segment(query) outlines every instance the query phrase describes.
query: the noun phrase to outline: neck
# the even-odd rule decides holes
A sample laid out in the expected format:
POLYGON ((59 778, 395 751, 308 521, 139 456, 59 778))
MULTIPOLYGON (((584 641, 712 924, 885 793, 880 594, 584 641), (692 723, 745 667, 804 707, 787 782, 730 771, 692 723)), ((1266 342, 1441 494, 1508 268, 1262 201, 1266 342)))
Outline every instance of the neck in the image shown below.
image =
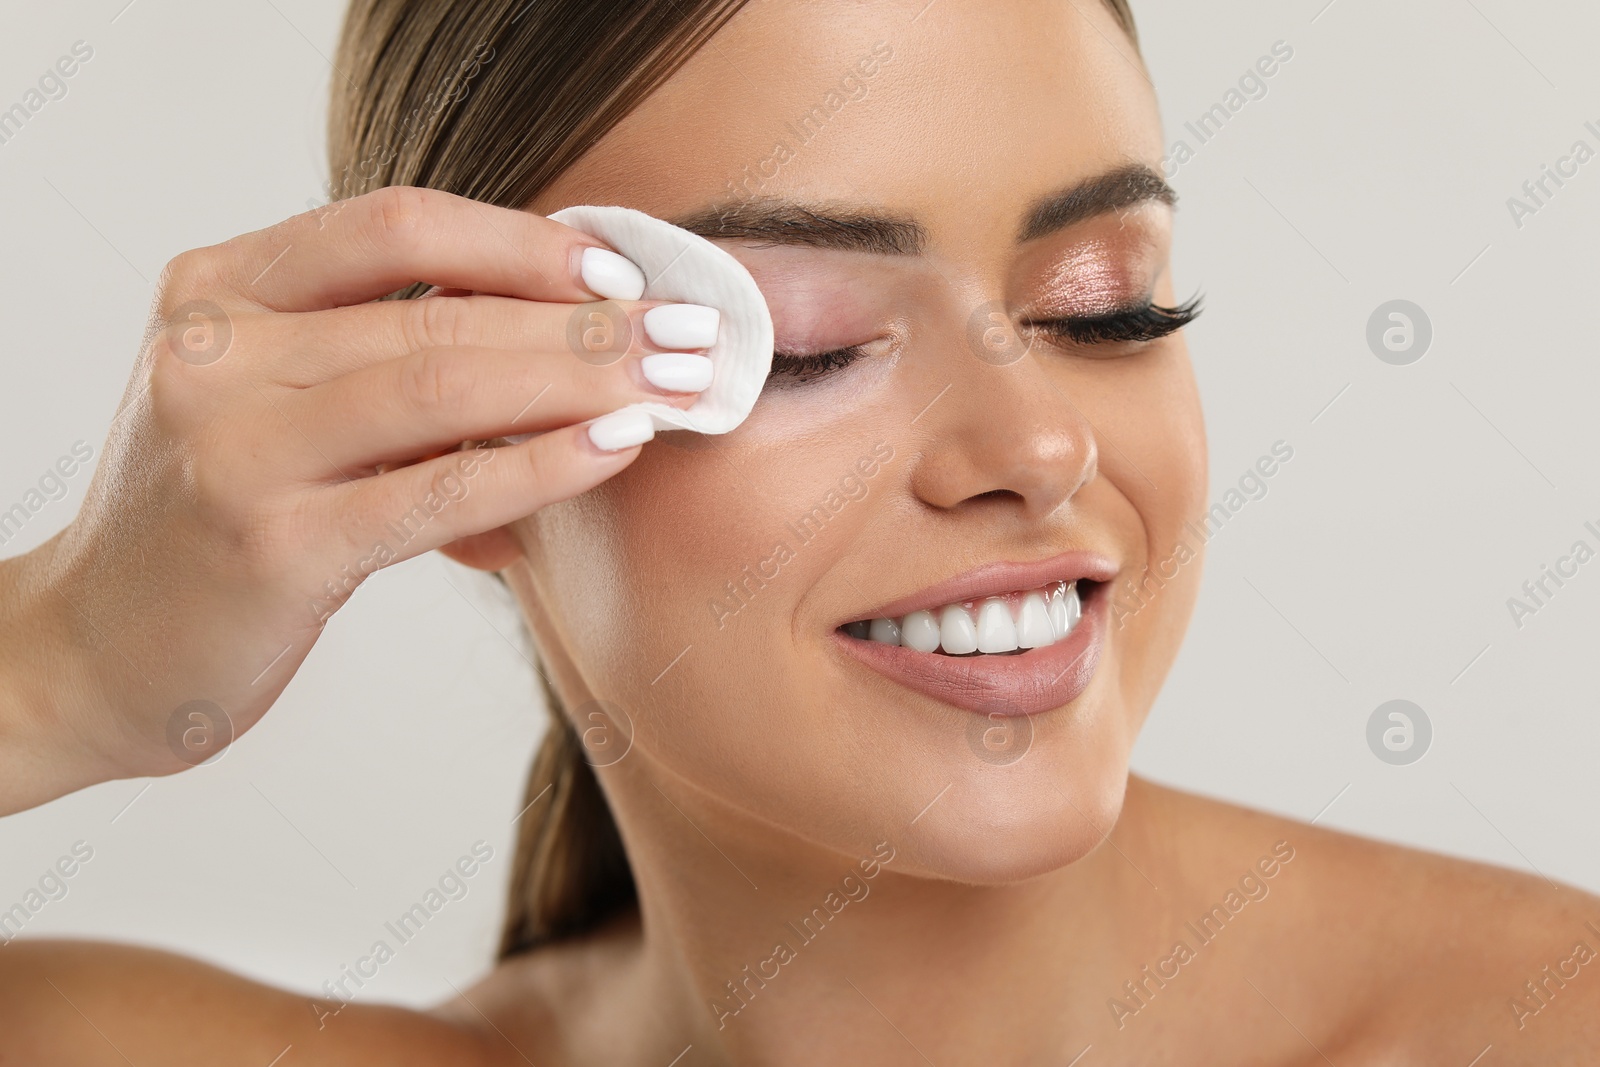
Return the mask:
POLYGON ((1020 1061, 1068 1061, 1080 1050, 1066 1047, 1078 1035, 1106 1025, 1105 1001, 1123 985, 1131 931, 1149 927, 1157 892, 1127 852, 1150 853, 1132 843, 1144 837, 1142 789, 1133 779, 1114 838, 1068 866, 1019 883, 994 886, 961 885, 910 871, 916 826, 900 840, 876 834, 852 856, 789 836, 675 782, 657 781, 641 760, 627 776, 607 782, 640 887, 641 948, 634 987, 654 1010, 631 1017, 663 1019, 664 1031, 645 1038, 654 1046, 692 1044, 699 1063, 917 1062, 936 1053, 935 1062, 975 1062, 1004 1047, 1020 1061))

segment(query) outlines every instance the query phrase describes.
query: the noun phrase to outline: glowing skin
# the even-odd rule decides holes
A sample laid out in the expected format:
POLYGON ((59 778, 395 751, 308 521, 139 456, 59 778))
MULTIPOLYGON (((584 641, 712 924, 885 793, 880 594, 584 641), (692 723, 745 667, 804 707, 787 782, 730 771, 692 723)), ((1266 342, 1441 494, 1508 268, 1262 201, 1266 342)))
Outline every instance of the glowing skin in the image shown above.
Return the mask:
MULTIPOLYGON (((1380 844, 1163 789, 1128 775, 1130 750, 1183 637, 1201 577, 1194 557, 1134 599, 1125 590, 1170 557, 1207 500, 1201 404, 1181 334, 1140 345, 1088 345, 1009 326, 1188 298, 1167 273, 1172 213, 1159 195, 1053 229, 1024 224, 1050 195, 1137 163, 1158 171, 1163 142, 1150 81, 1111 14, 1089 0, 755 0, 529 208, 618 203, 677 221, 728 205, 730 182, 827 211, 873 212, 897 221, 894 255, 728 238, 770 299, 780 351, 796 355, 860 345, 858 361, 808 382, 777 378, 744 424, 721 438, 664 432, 636 452, 600 453, 573 423, 637 402, 649 381, 639 365, 548 364, 558 387, 528 442, 500 450, 465 505, 493 518, 450 529, 452 557, 507 575, 565 705, 591 729, 592 699, 624 709, 628 754, 597 771, 628 849, 642 905, 598 932, 508 960, 431 1012, 360 1002, 339 1008, 149 949, 23 937, 0 952, 0 1060, 71 1065, 169 1062, 352 1065, 1149 1064, 1206 1063, 1581 1063, 1600 1038, 1600 978, 1572 976, 1599 942, 1600 900, 1538 879, 1380 844), (950 604, 1011 601, 1081 575, 1040 573, 1039 561, 1094 573, 1075 630, 1049 647, 958 660, 929 650, 968 636, 950 604), (861 641, 844 626, 906 616, 902 645, 861 641), (1044 705, 980 714, 984 679, 1044 705), (824 125, 785 157, 773 145, 821 106, 824 125), (866 55, 878 64, 855 98, 830 95, 866 55), (1558 995, 1534 1007, 1540 965, 1558 995), (1034 672, 1064 657, 1062 689, 1034 672), (983 588, 998 564, 1011 588, 983 588)), ((508 343, 471 353, 473 376, 524 383, 546 306, 639 285, 618 262, 555 241, 546 253, 571 267, 538 281, 497 242, 463 257, 442 282, 511 296, 474 302, 474 336, 508 343), (588 262, 592 290, 568 283, 588 262)), ((144 557, 106 537, 129 573, 99 586, 96 607, 155 605, 118 636, 164 638, 168 602, 237 600, 239 554, 189 549, 225 507, 164 527, 171 508, 128 485, 130 528, 180 531, 132 547, 179 545, 143 586, 144 557)), ((352 372, 315 392, 363 463, 417 455, 415 419, 373 410, 371 380, 352 372)), ((264 287, 346 286, 333 243, 266 276, 264 287)), ((224 262, 251 279, 276 243, 246 234, 224 262)), ((429 199, 437 233, 458 234, 484 207, 429 199)), ((251 331, 282 337, 258 314, 237 332, 231 367, 252 368, 251 331)), ((232 635, 225 678, 277 652, 232 635)), ((1009 644, 1005 624, 991 616, 967 643, 1009 644)), ((382 260, 374 296, 417 272, 382 260)), ((395 192, 366 209, 418 211, 416 193, 395 192)), ((196 678, 196 655, 145 682, 196 678)), ((296 588, 264 569, 244 589, 296 588)), ((325 474, 322 449, 285 453, 325 474)), ((1070 608, 1056 600, 1044 610, 1065 634, 1070 608)), ((0 605, 23 592, 0 567, 0 605)), ((176 277, 206 278, 190 255, 176 277)), ((441 787, 482 788, 468 773, 441 787)), ((212 645, 170 641, 175 654, 212 645)))
POLYGON ((868 344, 866 357, 813 382, 773 387, 741 428, 719 440, 680 445, 667 435, 626 473, 519 526, 529 566, 512 570, 554 672, 574 706, 598 697, 623 705, 640 725, 633 765, 610 777, 621 811, 659 786, 695 818, 771 824, 817 846, 821 865, 893 837, 897 872, 1000 883, 1056 869, 1085 855, 1118 816, 1132 741, 1179 642, 1201 574, 1193 565, 1106 641, 1094 679, 1071 711, 1040 716, 1028 758, 1001 773, 973 757, 965 737, 971 716, 889 682, 833 650, 832 630, 875 607, 986 562, 1031 562, 1075 548, 1104 555, 1129 577, 1173 551, 1185 521, 1204 511, 1206 460, 1199 404, 1182 339, 1173 337, 1120 360, 1070 353, 1039 338, 1029 358, 998 368, 976 356, 968 325, 982 305, 998 300, 1019 319, 1057 312, 1062 289, 1081 276, 1094 311, 1109 289, 1178 302, 1164 266, 1172 213, 1153 203, 1021 244, 1015 238, 1028 208, 1041 197, 1130 162, 1160 159, 1150 87, 1074 13, 1041 15, 1049 47, 1009 52, 1005 33, 986 31, 976 54, 961 21, 984 16, 961 5, 906 26, 898 13, 851 9, 836 32, 818 37, 807 14, 764 5, 728 27, 729 49, 790 32, 800 38, 741 121, 678 130, 685 111, 728 108, 747 87, 707 50, 534 204, 534 211, 612 200, 673 220, 724 199, 729 175, 879 39, 894 48, 864 100, 853 102, 759 192, 917 219, 930 235, 925 254, 908 257, 725 241, 767 289, 780 351, 868 344), (805 544, 788 530, 882 442, 893 453, 866 488, 805 544), (782 542, 795 558, 768 563, 763 588, 741 577, 747 566, 759 575, 782 542), (946 785, 939 818, 907 824, 946 785), (694 784, 698 796, 682 798, 667 773, 694 784), (980 142, 1007 146, 995 159, 969 149, 980 142), (727 593, 728 582, 746 585, 748 605, 727 593), (941 137, 905 136, 917 127, 948 131, 941 137), (1161 258, 1121 249, 1159 245, 1161 258), (1098 110, 1064 105, 1090 97, 1098 110))
MULTIPOLYGON (((729 202, 729 189, 879 41, 893 49, 868 86, 751 192, 914 221, 927 231, 923 253, 894 255, 727 239, 769 297, 780 353, 864 345, 858 362, 807 383, 776 379, 743 426, 716 440, 664 433, 616 478, 520 522, 484 560, 504 567, 569 709, 600 698, 626 709, 635 735, 629 756, 599 772, 641 884, 642 921, 623 920, 604 936, 509 963, 473 993, 506 1005, 560 1003, 560 1013, 502 1011, 496 1023, 531 1053, 573 1048, 620 1062, 668 1062, 685 1047, 714 1063, 920 1062, 907 1040, 940 1062, 1067 1062, 1090 1042, 1108 1062, 1154 1062, 1198 1046, 1231 1051, 1218 1057, 1294 1063, 1309 1050, 1293 1027, 1237 1026, 1267 1013, 1245 978, 1267 980, 1280 1007, 1326 1044, 1360 1016, 1382 921, 1363 940, 1316 932, 1323 907, 1367 892, 1354 847, 1301 827, 1128 781, 1129 751, 1176 653, 1195 601, 1202 566, 1191 560, 1136 612, 1105 618, 1097 664, 1070 705, 1003 721, 1027 740, 1021 758, 985 756, 993 723, 840 651, 838 627, 978 566, 1088 551, 1115 565, 1103 596, 1169 556, 1207 499, 1205 441, 1197 389, 1181 334, 1142 346, 1072 347, 1035 335, 1026 357, 998 366, 968 340, 989 304, 1016 322, 1104 312, 1150 296, 1166 307, 1184 299, 1167 270, 1173 212, 1153 199, 1019 243, 1022 222, 1042 197, 1134 162, 1159 170, 1163 142, 1151 87, 1114 20, 1096 4, 963 2, 777 4, 757 0, 530 207, 543 214, 573 203, 621 203, 676 222, 729 202), (1160 1000, 1159 1024, 1107 1010, 1144 965, 1170 957, 1184 918, 1200 914, 1280 839, 1294 856, 1271 883, 1274 900, 1205 957, 1210 976, 1160 1000), (881 842, 894 858, 814 945, 784 926, 804 914, 881 842), (780 937, 799 948, 793 963, 767 963, 780 937), (832 493, 837 505, 809 529, 797 524, 832 493)), ((1416 941, 1415 914, 1393 926, 1393 937, 1416 941)), ((476 1026, 471 1005, 455 1001, 446 1016, 476 1026)), ((872 655, 928 655, 883 644, 872 655)))
MULTIPOLYGON (((896 256, 726 241, 769 295, 780 352, 868 344, 861 361, 813 382, 771 388, 742 427, 712 442, 662 434, 629 470, 581 497, 528 518, 514 531, 525 558, 507 571, 569 707, 600 697, 626 709, 636 729, 633 752, 602 776, 645 887, 645 926, 660 933, 660 959, 689 954, 695 990, 660 973, 660 994, 716 1029, 705 1001, 747 962, 766 955, 789 893, 797 915, 808 893, 887 840, 896 858, 874 887, 885 907, 839 939, 884 936, 885 912, 928 916, 973 899, 963 881, 1000 886, 990 907, 1012 936, 1096 944, 1099 915, 1135 873, 1100 843, 1121 812, 1131 744, 1175 653, 1194 600, 1201 568, 1191 565, 1121 628, 1108 623, 1097 670, 1071 706, 1035 715, 1027 757, 1004 767, 975 757, 969 738, 975 715, 893 682, 834 649, 834 629, 869 610, 985 563, 1034 561, 1075 549, 1098 553, 1130 577, 1172 551, 1186 520, 1204 511, 1206 459, 1200 407, 1184 344, 1174 336, 1120 359, 1073 353, 1039 337, 1028 357, 1005 367, 984 362, 967 342, 974 311, 997 300, 1019 320, 1062 312, 1063 292, 1150 294, 1167 306, 1180 300, 1164 267, 1172 212, 1153 202, 1019 244, 1018 227, 1037 199, 1134 161, 1156 166, 1163 151, 1153 97, 1111 19, 1095 9, 1032 3, 1001 22, 977 4, 935 5, 913 24, 916 4, 793 6, 755 3, 530 208, 544 214, 573 203, 621 203, 673 221, 725 200, 728 181, 880 39, 894 49, 863 100, 852 102, 759 193, 916 219, 929 233, 925 254, 896 256), (893 454, 816 536, 801 544, 789 527, 840 484, 878 443, 893 454), (741 604, 725 591, 747 569, 771 577, 741 604), (763 56, 756 88, 729 67, 763 56), (770 563, 780 542, 793 558, 770 563)), ((995 955, 961 984, 1011 991, 1025 974, 995 955)), ((948 941, 946 964, 989 941, 970 929, 948 941)), ((734 1048, 766 1040, 741 1016, 734 1048)), ((772 996, 774 1018, 804 1002, 772 996)))

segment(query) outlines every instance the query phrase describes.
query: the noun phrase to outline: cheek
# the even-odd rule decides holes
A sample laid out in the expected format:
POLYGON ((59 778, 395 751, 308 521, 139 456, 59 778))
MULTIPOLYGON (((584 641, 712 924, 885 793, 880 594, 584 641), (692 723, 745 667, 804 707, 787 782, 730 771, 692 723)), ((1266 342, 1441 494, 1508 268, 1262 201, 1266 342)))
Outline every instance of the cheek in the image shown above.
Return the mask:
POLYGON ((1129 743, 1177 655, 1197 598, 1204 558, 1207 479, 1207 453, 1199 395, 1182 341, 1168 345, 1160 357, 1121 371, 1114 387, 1109 386, 1091 416, 1102 433, 1102 469, 1125 502, 1118 510, 1121 541, 1131 549, 1122 575, 1112 587, 1111 630, 1121 667, 1119 672, 1129 743))
POLYGON ((807 794, 800 782, 784 785, 767 770, 765 780, 742 781, 747 768, 773 766, 772 753, 805 750, 817 717, 804 699, 805 642, 817 636, 796 631, 806 595, 868 524, 894 464, 864 479, 858 465, 876 440, 857 409, 850 418, 810 403, 793 405, 793 419, 771 414, 715 439, 667 432, 657 437, 630 468, 574 501, 546 509, 536 518, 551 614, 590 693, 623 707, 639 727, 639 748, 698 781, 723 781, 746 798, 770 792, 773 805, 807 794))
POLYGON ((1175 526, 1201 516, 1205 511, 1208 474, 1208 459, 1203 418, 1197 387, 1185 349, 1176 344, 1165 366, 1161 367, 1148 397, 1151 406, 1150 417, 1143 425, 1141 451, 1151 458, 1151 479, 1161 488, 1155 489, 1144 482, 1137 505, 1149 518, 1152 531, 1169 535, 1164 539, 1157 538, 1155 548, 1170 548, 1175 526))
POLYGON ((1196 382, 1182 339, 1166 345, 1162 352, 1133 366, 1109 363, 1075 384, 1083 407, 1100 432, 1100 468, 1131 505, 1142 528, 1146 550, 1153 555, 1169 552, 1187 522, 1204 514, 1208 472, 1204 424, 1196 382))

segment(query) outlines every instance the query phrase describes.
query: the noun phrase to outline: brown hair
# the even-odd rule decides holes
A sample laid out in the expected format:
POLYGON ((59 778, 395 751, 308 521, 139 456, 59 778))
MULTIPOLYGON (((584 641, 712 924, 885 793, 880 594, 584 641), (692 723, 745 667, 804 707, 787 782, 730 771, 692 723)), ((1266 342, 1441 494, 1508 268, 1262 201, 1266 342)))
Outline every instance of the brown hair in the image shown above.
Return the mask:
MULTIPOLYGON (((504 207, 524 207, 674 72, 742 7, 747 0, 479 0, 464 4, 412 0, 351 0, 335 57, 328 145, 331 174, 327 197, 334 202, 390 184, 433 187, 504 207)), ((634 879, 614 819, 561 700, 542 670, 541 681, 551 719, 527 785, 499 954, 503 958, 592 928, 635 899, 634 879)), ((1127 0, 1104 0, 1136 47, 1138 38, 1127 0)), ((392 296, 413 297, 427 287, 419 283, 392 296)))

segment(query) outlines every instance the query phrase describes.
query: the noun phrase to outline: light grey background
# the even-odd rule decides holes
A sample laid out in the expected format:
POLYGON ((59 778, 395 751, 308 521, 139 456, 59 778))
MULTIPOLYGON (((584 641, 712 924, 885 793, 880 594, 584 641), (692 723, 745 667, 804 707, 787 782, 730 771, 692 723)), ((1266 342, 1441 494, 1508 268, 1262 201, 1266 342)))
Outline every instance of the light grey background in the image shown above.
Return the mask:
MULTIPOLYGON (((1181 292, 1204 289, 1210 309, 1189 334, 1210 426, 1214 500, 1281 439, 1295 454, 1212 540, 1205 589, 1188 640, 1136 751, 1135 768, 1161 781, 1340 828, 1525 869, 1600 890, 1595 661, 1600 561, 1591 562, 1519 630, 1505 602, 1580 538, 1600 549, 1600 493, 1593 408, 1600 377, 1593 336, 1600 160, 1593 161, 1518 229, 1505 202, 1581 138, 1600 150, 1600 79, 1593 62, 1600 10, 1580 2, 1496 0, 1234 0, 1226 5, 1134 0, 1169 137, 1197 150, 1173 178, 1183 197, 1174 268, 1181 292), (1367 719, 1379 704, 1400 697, 1420 704, 1434 726, 1431 751, 1408 767, 1383 763, 1367 748, 1367 719), (1414 366, 1381 363, 1365 342, 1372 310, 1395 298, 1420 304, 1434 324, 1432 349, 1414 366), (1294 55, 1204 146, 1186 129, 1280 40, 1294 55)), ((63 898, 39 912, 28 933, 135 938, 203 957, 263 979, 311 991, 359 956, 479 838, 497 858, 362 991, 362 999, 432 1002, 486 968, 497 932, 520 788, 542 724, 513 609, 487 581, 434 555, 382 572, 340 613, 273 713, 214 764, 170 779, 108 783, 0 823, 0 911, 12 905, 80 838, 96 850, 63 898)), ((98 451, 129 372, 157 275, 170 256, 303 211, 323 190, 325 93, 341 5, 321 0, 100 0, 15 8, 0 39, 0 110, 81 39, 95 55, 0 153, 0 264, 7 345, 0 403, 0 511, 19 499, 80 438, 98 451)), ((70 519, 89 479, 85 471, 4 552, 36 545, 70 519)))

